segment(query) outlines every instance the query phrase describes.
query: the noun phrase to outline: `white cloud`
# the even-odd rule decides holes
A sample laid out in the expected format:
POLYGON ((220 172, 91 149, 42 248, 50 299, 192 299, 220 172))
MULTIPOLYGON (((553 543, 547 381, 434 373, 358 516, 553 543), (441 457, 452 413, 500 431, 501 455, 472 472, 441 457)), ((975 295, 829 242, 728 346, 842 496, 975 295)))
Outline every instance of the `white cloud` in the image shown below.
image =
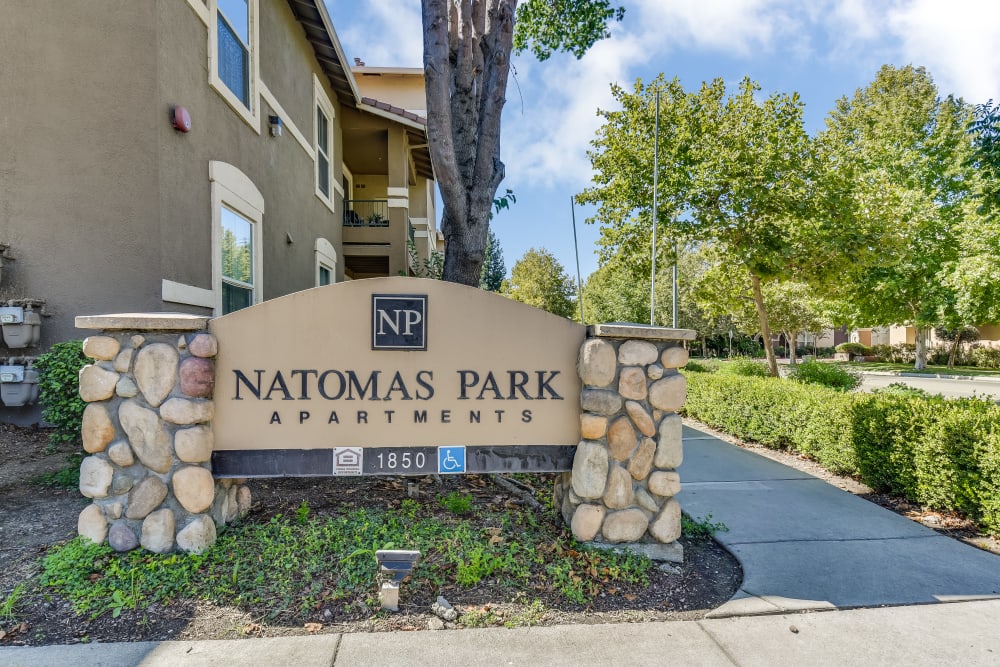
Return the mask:
POLYGON ((1000 5, 993 0, 952 0, 946 3, 934 0, 915 0, 895 5, 888 13, 888 24, 892 32, 900 41, 900 54, 905 64, 923 65, 930 71, 943 94, 955 94, 965 97, 968 102, 981 102, 991 98, 1000 98, 1000 50, 996 49, 1000 41, 1000 5))
POLYGON ((422 21, 419 0, 367 0, 363 3, 327 0, 327 5, 350 64, 356 56, 370 66, 422 67, 422 21))

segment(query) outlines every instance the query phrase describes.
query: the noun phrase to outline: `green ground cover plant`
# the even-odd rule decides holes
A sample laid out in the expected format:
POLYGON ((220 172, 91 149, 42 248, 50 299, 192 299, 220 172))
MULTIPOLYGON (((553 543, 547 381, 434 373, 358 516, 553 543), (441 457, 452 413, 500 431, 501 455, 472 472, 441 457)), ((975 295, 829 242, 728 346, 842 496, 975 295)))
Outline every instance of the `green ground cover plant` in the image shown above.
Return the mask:
POLYGON ((52 346, 49 351, 39 356, 35 362, 35 367, 39 372, 39 400, 42 406, 42 419, 54 427, 50 434, 50 446, 54 448, 66 444, 72 444, 79 441, 83 412, 86 404, 79 396, 79 371, 90 362, 82 353, 82 341, 75 340, 58 343, 52 346))
POLYGON ((472 520, 456 516, 443 519, 415 501, 405 500, 393 510, 356 508, 335 516, 315 514, 302 505, 290 516, 277 515, 264 523, 240 522, 222 532, 214 546, 199 555, 173 554, 159 555, 140 550, 121 554, 78 537, 50 551, 43 562, 42 587, 66 597, 78 614, 94 617, 190 598, 266 611, 267 620, 304 620, 321 607, 378 613, 378 577, 374 551, 392 545, 421 550, 422 558, 407 585, 409 595, 433 598, 443 589, 470 588, 500 581, 531 596, 540 590, 555 591, 566 600, 585 605, 608 586, 647 586, 651 562, 645 557, 586 548, 568 537, 551 521, 542 520, 532 511, 490 510, 472 520))
POLYGON ((963 512, 992 534, 1000 534, 1000 407, 985 399, 950 399, 894 391, 860 394, 775 378, 755 378, 697 373, 688 375, 686 414, 735 436, 773 448, 790 450, 806 454, 833 472, 857 476, 876 491, 894 493, 930 508, 963 512))

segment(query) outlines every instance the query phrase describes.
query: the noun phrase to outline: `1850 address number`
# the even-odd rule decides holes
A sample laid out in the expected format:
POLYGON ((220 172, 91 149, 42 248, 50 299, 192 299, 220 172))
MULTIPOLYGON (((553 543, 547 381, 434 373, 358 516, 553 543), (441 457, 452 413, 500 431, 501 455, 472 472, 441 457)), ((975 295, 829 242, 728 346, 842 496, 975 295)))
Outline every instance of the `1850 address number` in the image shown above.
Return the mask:
POLYGON ((438 472, 437 447, 405 447, 403 448, 368 448, 364 449, 363 468, 363 475, 420 475, 438 472))

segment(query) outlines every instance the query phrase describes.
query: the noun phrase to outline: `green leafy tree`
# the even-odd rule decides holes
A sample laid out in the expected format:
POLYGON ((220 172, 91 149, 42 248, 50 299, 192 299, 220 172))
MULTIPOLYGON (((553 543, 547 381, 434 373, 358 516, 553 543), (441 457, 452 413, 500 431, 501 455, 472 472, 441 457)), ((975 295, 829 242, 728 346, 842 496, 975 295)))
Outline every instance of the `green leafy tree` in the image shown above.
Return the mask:
POLYGON ((506 269, 503 257, 503 252, 499 240, 492 230, 489 230, 487 248, 480 281, 480 288, 488 291, 499 292, 506 275, 506 269))
POLYGON ((926 367, 926 342, 931 327, 942 322, 943 313, 958 301, 953 282, 946 278, 962 257, 961 229, 975 227, 979 174, 972 165, 973 141, 967 131, 972 115, 970 107, 950 96, 942 100, 927 70, 910 66, 899 68, 883 65, 870 85, 838 101, 819 139, 822 157, 840 176, 843 189, 849 193, 848 207, 856 218, 865 217, 878 223, 887 233, 878 248, 879 262, 845 279, 843 289, 852 302, 858 320, 868 325, 908 324, 916 327, 916 369, 926 367))
POLYGON ((510 281, 505 281, 500 292, 510 298, 567 318, 572 317, 575 311, 574 289, 573 284, 560 262, 548 250, 531 248, 513 265, 510 281))
POLYGON ((622 110, 601 113, 605 120, 589 154, 595 170, 594 186, 578 196, 579 201, 599 204, 595 220, 601 223, 602 251, 607 257, 621 253, 646 266, 651 225, 652 181, 652 141, 655 118, 654 95, 660 90, 660 166, 657 220, 665 238, 712 243, 728 262, 744 269, 750 276, 751 296, 772 375, 778 375, 764 299, 764 283, 794 278, 804 282, 821 282, 845 260, 845 250, 872 244, 869 237, 832 222, 817 201, 817 181, 810 141, 802 125, 802 104, 796 93, 761 96, 759 86, 747 78, 729 95, 721 78, 705 84, 696 92, 686 92, 676 79, 667 83, 661 75, 648 86, 638 80, 632 93, 616 86, 611 89, 622 110))
POLYGON ((947 363, 947 368, 954 368, 958 350, 962 343, 968 343, 977 341, 980 337, 979 330, 973 326, 967 326, 955 328, 951 328, 940 326, 935 328, 935 336, 939 339, 949 343, 950 345, 949 355, 947 363))
MULTIPOLYGON (((752 277, 745 267, 727 262, 724 256, 714 253, 714 261, 704 274, 694 293, 693 297, 705 312, 720 318, 728 315, 736 330, 749 335, 759 334, 759 320, 753 293, 752 277)), ((800 333, 815 333, 831 326, 828 306, 808 284, 792 281, 772 281, 763 285, 762 292, 764 305, 774 330, 782 333, 790 348, 790 361, 793 365, 797 362, 796 341, 800 333)))
POLYGON ((974 118, 969 128, 974 140, 975 150, 973 157, 973 166, 979 169, 985 183, 983 212, 1000 213, 1000 105, 994 105, 992 99, 985 103, 976 105, 974 118))
POLYGON ((530 51, 543 61, 556 51, 566 51, 580 57, 595 42, 608 36, 608 23, 622 19, 624 11, 605 0, 526 0, 519 5, 518 0, 422 0, 424 47, 423 53, 427 107, 429 149, 443 203, 441 229, 446 241, 443 279, 472 286, 479 285, 486 253, 490 212, 497 190, 504 177, 504 166, 499 157, 501 114, 504 105, 512 51, 530 51))
MULTIPOLYGON (((584 298, 588 322, 649 322, 650 294, 649 276, 637 272, 635 265, 622 258, 616 258, 601 266, 588 277, 584 290, 584 298)), ((720 317, 708 315, 696 302, 694 295, 708 267, 705 250, 699 247, 687 247, 679 253, 678 276, 678 327, 695 330, 705 349, 707 337, 728 331, 728 322, 722 322, 720 317)), ((660 326, 672 326, 673 319, 672 304, 673 279, 672 274, 673 253, 664 250, 658 260, 658 266, 665 267, 656 280, 656 313, 653 321, 660 326)))

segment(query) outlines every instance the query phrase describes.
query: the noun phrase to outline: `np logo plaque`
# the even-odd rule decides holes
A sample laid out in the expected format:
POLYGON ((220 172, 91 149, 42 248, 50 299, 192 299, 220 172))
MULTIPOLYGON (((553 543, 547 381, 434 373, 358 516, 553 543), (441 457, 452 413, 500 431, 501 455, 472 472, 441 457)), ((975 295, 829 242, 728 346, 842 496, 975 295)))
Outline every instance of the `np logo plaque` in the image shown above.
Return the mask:
POLYGON ((372 350, 427 350, 427 295, 406 295, 372 294, 372 350))

